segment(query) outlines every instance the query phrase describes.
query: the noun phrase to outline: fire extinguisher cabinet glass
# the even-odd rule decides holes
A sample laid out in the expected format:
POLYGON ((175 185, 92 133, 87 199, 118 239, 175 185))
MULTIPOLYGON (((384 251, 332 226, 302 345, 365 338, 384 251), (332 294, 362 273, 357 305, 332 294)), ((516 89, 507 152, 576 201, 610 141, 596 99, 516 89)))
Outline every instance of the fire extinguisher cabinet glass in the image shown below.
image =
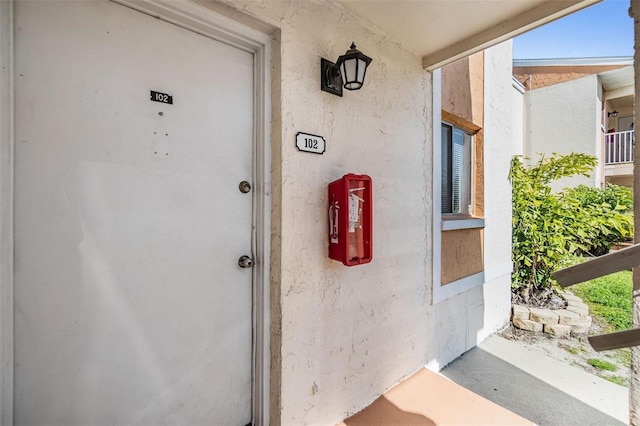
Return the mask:
POLYGON ((366 175, 348 174, 329 184, 329 257, 334 260, 342 262, 345 266, 352 266, 369 263, 372 259, 372 182, 370 177, 366 175))

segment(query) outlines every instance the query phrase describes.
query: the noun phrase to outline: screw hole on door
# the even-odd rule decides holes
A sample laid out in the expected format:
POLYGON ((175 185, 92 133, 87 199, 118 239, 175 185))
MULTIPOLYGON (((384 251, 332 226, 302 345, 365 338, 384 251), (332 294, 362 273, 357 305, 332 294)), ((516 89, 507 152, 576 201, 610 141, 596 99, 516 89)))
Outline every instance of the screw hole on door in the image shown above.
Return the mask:
POLYGON ((245 193, 247 193, 251 191, 251 187, 250 183, 246 181, 242 181, 241 183, 240 181, 239 188, 240 192, 245 193))

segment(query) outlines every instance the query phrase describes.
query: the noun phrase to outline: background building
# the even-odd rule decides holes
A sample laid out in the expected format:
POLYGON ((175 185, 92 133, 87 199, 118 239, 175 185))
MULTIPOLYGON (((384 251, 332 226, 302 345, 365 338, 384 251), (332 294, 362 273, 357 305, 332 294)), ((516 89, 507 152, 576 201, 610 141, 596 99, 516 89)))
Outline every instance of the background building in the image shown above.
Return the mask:
POLYGON ((598 160, 596 171, 588 178, 582 176, 558 181, 556 189, 580 183, 600 187, 607 182, 632 187, 633 167, 634 82, 632 57, 614 58, 588 58, 520 60, 514 61, 514 76, 525 86, 524 106, 524 154, 534 160, 542 154, 579 152, 595 156, 598 160))

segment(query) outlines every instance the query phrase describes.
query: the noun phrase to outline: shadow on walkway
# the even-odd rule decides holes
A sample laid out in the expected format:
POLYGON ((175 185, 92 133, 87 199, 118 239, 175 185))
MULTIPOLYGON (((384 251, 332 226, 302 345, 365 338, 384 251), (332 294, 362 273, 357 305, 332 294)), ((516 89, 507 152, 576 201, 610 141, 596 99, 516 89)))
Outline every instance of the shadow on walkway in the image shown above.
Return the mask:
POLYGON ((548 425, 624 425, 624 423, 590 406, 493 355, 480 348, 476 347, 454 361, 440 372, 445 377, 487 399, 541 426, 548 425))
POLYGON ((434 426, 437 424, 423 415, 403 411, 383 396, 377 399, 369 410, 364 410, 344 421, 345 426, 392 425, 434 426))

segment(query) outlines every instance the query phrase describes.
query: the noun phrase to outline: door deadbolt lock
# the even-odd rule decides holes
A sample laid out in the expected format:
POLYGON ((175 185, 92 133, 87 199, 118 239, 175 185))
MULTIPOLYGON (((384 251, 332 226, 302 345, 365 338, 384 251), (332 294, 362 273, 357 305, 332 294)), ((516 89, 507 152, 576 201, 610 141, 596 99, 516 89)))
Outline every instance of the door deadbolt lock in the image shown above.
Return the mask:
POLYGON ((239 188, 240 192, 245 193, 247 193, 251 191, 251 185, 250 183, 246 181, 242 181, 241 183, 240 181, 239 188))
POLYGON ((253 259, 245 254, 238 259, 238 265, 242 268, 251 268, 253 265, 253 259))

